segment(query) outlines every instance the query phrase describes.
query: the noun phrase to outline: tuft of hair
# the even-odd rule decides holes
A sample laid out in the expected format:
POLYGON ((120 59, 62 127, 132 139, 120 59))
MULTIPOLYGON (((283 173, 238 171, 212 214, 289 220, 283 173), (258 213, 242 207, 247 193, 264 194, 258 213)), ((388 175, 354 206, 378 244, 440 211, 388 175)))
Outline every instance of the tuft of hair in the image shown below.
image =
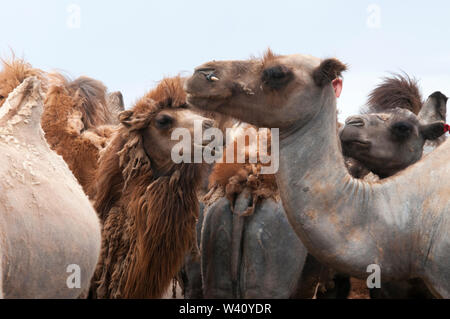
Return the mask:
POLYGON ((177 108, 186 106, 186 93, 183 88, 184 83, 185 79, 180 76, 169 78, 165 78, 158 83, 157 87, 150 91, 140 99, 136 103, 133 109, 134 113, 144 113, 149 111, 158 110, 161 108, 177 108), (156 101, 156 104, 153 102, 156 101))
POLYGON ((417 115, 420 111, 423 104, 423 100, 420 91, 417 80, 405 73, 403 74, 392 74, 392 77, 385 77, 382 83, 375 88, 369 95, 367 106, 361 111, 365 113, 374 113, 391 112, 397 108, 406 109, 417 115))
MULTIPOLYGON (((275 176, 271 174, 260 174, 261 166, 271 164, 250 163, 250 156, 248 148, 250 142, 246 139, 246 146, 244 157, 246 163, 237 163, 237 140, 233 141, 234 157, 233 163, 226 163, 225 159, 226 155, 226 149, 225 147, 223 162, 215 165, 209 177, 209 189, 223 189, 227 198, 231 202, 233 208, 235 199, 245 188, 249 189, 253 197, 253 205, 247 210, 246 214, 252 215, 258 202, 265 198, 272 198, 278 201, 279 197, 278 186, 277 187, 275 176)), ((267 152, 271 152, 271 146, 269 143, 267 152)), ((259 158, 259 149, 256 154, 259 158)), ((204 198, 207 202, 208 195, 204 198)), ((270 135, 268 135, 268 141, 270 141, 270 135)))
POLYGON ((316 84, 320 87, 322 87, 330 83, 334 80, 342 76, 342 72, 347 70, 348 66, 335 58, 330 58, 322 61, 320 65, 313 71, 313 79, 316 84))
POLYGON ((107 106, 106 97, 107 90, 105 86, 102 82, 86 76, 82 76, 74 80, 69 79, 69 78, 59 73, 53 73, 49 75, 51 86, 50 88, 59 87, 67 92, 72 98, 74 103, 73 108, 76 109, 82 113, 82 121, 86 130, 94 128, 103 125, 112 124, 108 122, 109 117, 109 111, 107 106))
POLYGON ((32 76, 36 76, 41 82, 41 87, 45 92, 47 89, 47 80, 45 72, 39 69, 35 69, 29 63, 22 59, 17 58, 13 55, 9 60, 1 60, 2 66, 3 68, 0 72, 0 106, 2 106, 11 92, 27 78, 32 76))
POLYGON ((273 51, 269 48, 268 48, 263 55, 262 60, 263 65, 266 66, 276 59, 278 55, 274 54, 273 51))

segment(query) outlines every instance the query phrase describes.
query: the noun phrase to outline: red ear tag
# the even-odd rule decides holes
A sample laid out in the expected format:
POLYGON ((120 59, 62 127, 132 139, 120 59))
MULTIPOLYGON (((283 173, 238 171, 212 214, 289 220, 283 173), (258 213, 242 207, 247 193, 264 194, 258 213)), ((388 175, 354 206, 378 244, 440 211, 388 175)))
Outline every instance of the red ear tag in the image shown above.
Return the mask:
POLYGON ((449 124, 445 124, 444 127, 444 133, 449 132, 450 132, 450 125, 449 124))

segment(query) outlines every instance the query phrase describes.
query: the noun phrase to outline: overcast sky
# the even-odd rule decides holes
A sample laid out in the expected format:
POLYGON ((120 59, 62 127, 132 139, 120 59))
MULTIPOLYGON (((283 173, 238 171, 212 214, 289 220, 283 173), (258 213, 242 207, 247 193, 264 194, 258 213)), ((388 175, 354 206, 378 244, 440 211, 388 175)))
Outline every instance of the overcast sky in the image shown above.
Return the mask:
POLYGON ((351 66, 345 76, 343 94, 338 104, 342 119, 356 112, 365 103, 367 94, 379 82, 380 78, 392 72, 404 71, 420 80, 423 95, 427 96, 437 89, 450 96, 450 1, 367 1, 363 0, 329 1, 291 1, 208 0, 172 1, 136 0, 120 1, 16 0, 4 3, 0 11, 0 56, 9 58, 11 49, 37 67, 45 70, 60 69, 73 76, 87 75, 103 81, 111 91, 122 90, 128 107, 162 78, 180 73, 187 75, 198 65, 213 59, 244 59, 262 54, 267 47, 280 54, 305 53, 325 58, 335 56, 351 66))

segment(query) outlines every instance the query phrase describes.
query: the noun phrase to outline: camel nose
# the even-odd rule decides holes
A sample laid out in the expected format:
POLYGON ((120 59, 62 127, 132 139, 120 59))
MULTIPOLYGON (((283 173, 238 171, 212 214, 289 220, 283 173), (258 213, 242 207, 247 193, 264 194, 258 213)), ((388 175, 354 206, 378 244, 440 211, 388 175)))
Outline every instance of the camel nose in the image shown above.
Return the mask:
POLYGON ((219 81, 219 78, 215 75, 215 71, 217 71, 213 68, 202 68, 196 70, 195 73, 202 74, 208 81, 213 82, 219 81))
POLYGON ((346 119, 348 120, 345 121, 345 125, 347 125, 359 127, 363 127, 365 124, 364 119, 362 117, 356 116, 352 116, 346 119))

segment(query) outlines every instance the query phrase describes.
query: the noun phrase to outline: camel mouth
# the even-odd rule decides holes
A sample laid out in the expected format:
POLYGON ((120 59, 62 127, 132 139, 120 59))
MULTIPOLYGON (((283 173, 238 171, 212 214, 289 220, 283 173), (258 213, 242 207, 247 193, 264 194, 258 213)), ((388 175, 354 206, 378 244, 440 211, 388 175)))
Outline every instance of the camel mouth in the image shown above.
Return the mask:
POLYGON ((210 111, 214 111, 218 110, 223 101, 224 101, 228 98, 220 95, 210 95, 212 94, 205 95, 199 94, 187 93, 187 97, 186 98, 187 104, 195 108, 202 109, 210 111))
POLYGON ((349 140, 343 142, 345 148, 349 149, 368 150, 369 150, 371 146, 371 142, 367 141, 353 140, 349 140))
POLYGON ((218 95, 208 94, 203 94, 197 93, 187 92, 187 98, 188 102, 192 100, 209 100, 216 101, 223 100, 229 97, 231 95, 222 95, 216 94, 218 95))

